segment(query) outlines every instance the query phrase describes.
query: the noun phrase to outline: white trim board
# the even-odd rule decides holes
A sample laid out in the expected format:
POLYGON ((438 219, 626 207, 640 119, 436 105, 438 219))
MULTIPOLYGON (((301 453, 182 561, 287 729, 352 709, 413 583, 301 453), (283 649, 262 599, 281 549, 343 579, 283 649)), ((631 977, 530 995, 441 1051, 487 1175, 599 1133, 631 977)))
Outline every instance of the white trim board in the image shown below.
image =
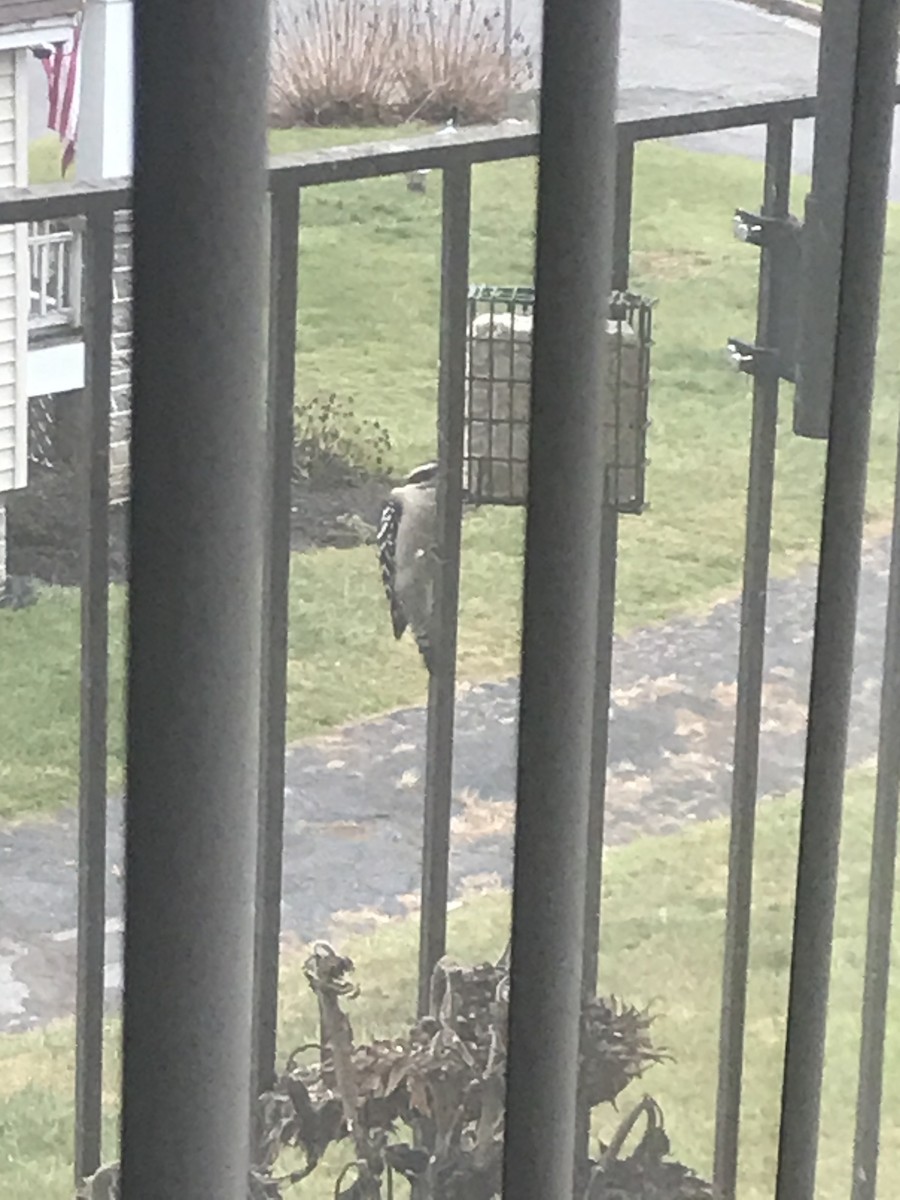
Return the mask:
POLYGON ((83 341, 71 341, 49 346, 29 348, 27 361, 28 398, 84 389, 85 383, 85 349, 83 341))
POLYGON ((66 42, 71 35, 74 20, 66 22, 58 18, 44 23, 36 22, 26 28, 0 29, 0 50, 19 49, 26 49, 47 43, 66 42))

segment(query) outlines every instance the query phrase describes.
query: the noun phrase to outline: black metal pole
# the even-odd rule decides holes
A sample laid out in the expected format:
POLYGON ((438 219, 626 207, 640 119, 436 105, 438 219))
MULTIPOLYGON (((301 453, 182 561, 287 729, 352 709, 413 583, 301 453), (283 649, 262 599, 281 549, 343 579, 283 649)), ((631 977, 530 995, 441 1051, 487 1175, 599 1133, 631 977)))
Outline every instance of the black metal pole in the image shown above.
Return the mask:
POLYGON ((160 0, 135 6, 136 134, 134 193, 134 371, 126 836, 126 907, 123 1053, 122 1190, 126 1200, 178 1196, 188 1200, 246 1200, 248 1180, 255 880, 257 853, 266 350, 266 171, 267 5, 226 0, 210 6, 160 0))
POLYGON ((599 556, 604 465, 601 428, 614 209, 619 3, 593 0, 545 0, 544 19, 536 279, 515 848, 504 1194, 519 1200, 559 1200, 572 1192, 584 942, 599 577, 599 556))
POLYGON ((260 814, 257 877, 254 1023, 255 1027, 255 1067, 253 1084, 255 1097, 273 1085, 275 1076, 280 948, 284 817, 289 588, 291 549, 291 491, 293 456, 298 284, 299 192, 295 187, 275 188, 270 197, 269 354, 266 521, 269 529, 264 561, 262 640, 260 814))
POLYGON ((636 142, 620 130, 617 137, 616 160, 615 208, 614 216, 613 247, 612 287, 616 291, 625 292, 629 284, 635 162, 636 142))
POLYGON ((897 53, 898 0, 862 0, 853 99, 849 165, 827 462, 799 857, 776 1195, 777 1200, 814 1200, 815 1180, 841 818, 869 438, 891 148, 897 53))
POLYGON ((794 430, 798 435, 819 438, 828 437, 828 412, 833 383, 831 355, 822 353, 822 345, 832 345, 835 335, 848 172, 854 68, 856 61, 860 0, 843 0, 837 4, 823 5, 819 39, 817 98, 811 189, 805 207, 801 265, 802 271, 797 374, 794 407, 794 430))
MULTIPOLYGON (((582 991, 584 1001, 596 995, 598 983, 606 789, 607 777, 618 555, 619 512, 613 504, 607 503, 603 507, 600 532, 600 578, 597 617, 597 644, 595 660, 594 713, 589 814, 588 819, 582 991)), ((579 1089, 574 1170, 576 1181, 581 1178, 581 1168, 588 1158, 590 1145, 591 1107, 579 1089)))
POLYGON ((598 974, 603 847, 613 656, 619 514, 615 505, 606 504, 603 511, 600 541, 600 593, 598 607, 598 638, 596 658, 594 729, 591 781, 591 803, 588 831, 588 853, 584 950, 584 994, 587 999, 596 993, 598 974))
POLYGON ((513 38, 514 34, 513 23, 513 0, 504 0, 503 9, 503 49, 507 86, 511 83, 512 71, 513 38))
POLYGON ((418 1013, 428 1010, 430 977, 435 964, 445 952, 448 895, 455 693, 461 538, 466 344, 467 334, 471 169, 467 162, 444 168, 441 275, 440 374, 438 404, 438 458, 440 466, 437 489, 438 577, 435 595, 435 669, 429 680, 427 724, 422 887, 418 985, 418 1013))
POLYGON ((876 1192, 887 1014, 898 829, 898 798, 900 794, 900 437, 898 433, 898 450, 881 703, 875 811, 873 828, 865 980, 862 1010, 862 1028, 851 1200, 875 1200, 876 1192))
MULTIPOLYGON (((584 953, 584 994, 589 999, 596 991, 598 968, 604 825, 608 758, 616 593, 619 515, 614 496, 605 494, 601 522, 597 646, 595 663, 594 714, 592 742, 590 813, 589 818, 584 953)), ((620 138, 617 148, 612 282, 613 290, 624 291, 628 288, 635 145, 628 138, 620 138)))
POLYGON ((80 468, 86 490, 84 555, 81 600, 81 675, 77 970, 76 987, 75 1173, 76 1182, 95 1172, 101 1161, 107 818, 108 608, 109 462, 114 211, 103 207, 91 212, 85 232, 85 328, 86 366, 84 428, 80 468))
MULTIPOLYGON (((737 1175, 752 889, 767 602, 778 411, 779 380, 774 363, 761 358, 762 367, 754 378, 737 690, 728 882, 720 1034, 714 1178, 717 1200, 734 1200, 737 1175)), ((762 215, 777 218, 789 213, 792 153, 792 124, 777 122, 768 126, 762 215)), ((778 244, 766 244, 761 251, 757 332, 757 346, 768 349, 777 345, 782 298, 778 292, 778 244)))

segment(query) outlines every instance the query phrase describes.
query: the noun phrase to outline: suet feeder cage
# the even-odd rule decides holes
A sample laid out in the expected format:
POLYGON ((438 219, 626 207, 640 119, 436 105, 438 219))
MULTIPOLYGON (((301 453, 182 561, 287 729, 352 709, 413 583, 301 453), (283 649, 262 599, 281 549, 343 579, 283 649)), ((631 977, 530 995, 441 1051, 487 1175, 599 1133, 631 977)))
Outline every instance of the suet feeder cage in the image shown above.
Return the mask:
MULTIPOLYGON (((534 296, 533 288, 474 285, 469 289, 464 460, 464 486, 469 503, 519 505, 526 503, 534 296)), ((615 292, 611 297, 606 330, 609 346, 602 432, 606 465, 606 501, 623 513, 642 513, 645 503, 646 445, 653 301, 635 294, 615 292)))

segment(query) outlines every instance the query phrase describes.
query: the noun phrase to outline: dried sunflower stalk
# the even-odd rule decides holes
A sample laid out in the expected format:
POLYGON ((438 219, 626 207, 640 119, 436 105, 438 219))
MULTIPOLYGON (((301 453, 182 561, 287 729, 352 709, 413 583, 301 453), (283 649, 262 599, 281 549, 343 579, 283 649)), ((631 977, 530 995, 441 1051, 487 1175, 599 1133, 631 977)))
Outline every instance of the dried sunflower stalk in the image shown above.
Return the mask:
POLYGON ((662 1110, 653 1098, 646 1095, 620 1125, 609 1146, 602 1146, 599 1160, 589 1164, 588 1181, 583 1200, 713 1200, 712 1186, 682 1164, 669 1158, 670 1144, 664 1126, 662 1110), (646 1128, 637 1146, 628 1157, 620 1156, 625 1143, 641 1116, 646 1117, 646 1128))
MULTIPOLYGON (((317 1062, 303 1063, 300 1051, 291 1055, 276 1091, 291 1101, 293 1112, 276 1135, 285 1144, 302 1148, 310 1172, 332 1141, 353 1139, 360 1175, 356 1183, 377 1182, 386 1167, 427 1188, 421 1194, 443 1198, 491 1196, 498 1192, 501 1167, 509 971, 505 961, 466 967, 445 958, 436 966, 431 983, 429 1013, 414 1024, 406 1036, 355 1045, 350 1022, 339 1001, 357 995, 351 977, 354 965, 326 943, 318 943, 306 965, 306 975, 319 1003, 324 1042, 317 1062), (401 1125, 413 1134, 409 1143, 399 1139, 401 1125)), ((651 1015, 612 998, 591 1000, 584 1008, 581 1055, 581 1095, 591 1107, 613 1100, 647 1069, 667 1056, 650 1041, 651 1015)))
MULTIPOLYGON (((465 967, 445 957, 436 967, 431 982, 429 1012, 400 1037, 356 1044, 346 1004, 358 995, 351 961, 322 941, 313 947, 304 971, 319 1008, 321 1044, 301 1046, 291 1054, 273 1090, 260 1097, 255 1110, 254 1165, 248 1181, 248 1200, 282 1200, 285 1188, 300 1184, 316 1169, 330 1145, 349 1142, 354 1149, 333 1191, 337 1200, 379 1200, 395 1172, 411 1183, 414 1200, 494 1200, 501 1188, 509 977, 507 960, 465 967), (284 1148, 300 1148, 306 1162, 289 1174, 277 1173, 284 1148)), ((621 1125, 610 1147, 602 1147, 597 1161, 586 1161, 581 1172, 584 1200, 709 1200, 710 1188, 687 1168, 668 1158, 669 1146, 657 1104, 646 1097, 621 1125), (633 1154, 622 1158, 621 1150, 640 1116, 645 1114, 648 1127, 633 1154)), ((653 1015, 614 998, 592 998, 583 1008, 579 1093, 589 1107, 612 1102, 651 1066, 669 1057, 650 1038, 653 1015)), ((117 1167, 106 1167, 80 1189, 79 1200, 119 1200, 117 1167)))

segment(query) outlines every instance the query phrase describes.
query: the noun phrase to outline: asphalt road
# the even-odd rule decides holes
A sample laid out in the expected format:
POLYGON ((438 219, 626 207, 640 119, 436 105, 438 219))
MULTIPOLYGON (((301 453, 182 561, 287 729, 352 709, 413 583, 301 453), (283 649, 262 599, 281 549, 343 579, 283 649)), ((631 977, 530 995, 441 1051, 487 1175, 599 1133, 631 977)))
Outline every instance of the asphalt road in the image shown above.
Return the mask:
MULTIPOLYGON (((769 15, 734 0, 623 0, 620 76, 624 107, 645 113, 711 107, 808 93, 814 90, 817 61, 817 30, 802 23, 769 15)), ((541 0, 513 0, 513 19, 536 55, 540 52, 541 0)))
MULTIPOLYGON (((818 28, 793 19, 772 15, 737 0, 623 0, 620 70, 620 113, 624 119, 703 110, 815 94, 818 62, 818 28)), ((749 128, 678 139, 679 143, 700 151, 745 157, 761 161, 764 157, 764 130, 749 128)), ((512 17, 536 57, 540 53, 542 0, 512 0, 512 17)), ((797 122, 794 133, 794 170, 800 174, 810 174, 812 161, 813 121, 797 122)), ((900 200, 900 127, 895 133, 890 193, 892 200, 900 200)), ((494 0, 483 0, 487 10, 503 6, 494 0)), ((794 207, 801 215, 799 198, 794 207)), ((724 201, 730 207, 733 196, 724 201)))

